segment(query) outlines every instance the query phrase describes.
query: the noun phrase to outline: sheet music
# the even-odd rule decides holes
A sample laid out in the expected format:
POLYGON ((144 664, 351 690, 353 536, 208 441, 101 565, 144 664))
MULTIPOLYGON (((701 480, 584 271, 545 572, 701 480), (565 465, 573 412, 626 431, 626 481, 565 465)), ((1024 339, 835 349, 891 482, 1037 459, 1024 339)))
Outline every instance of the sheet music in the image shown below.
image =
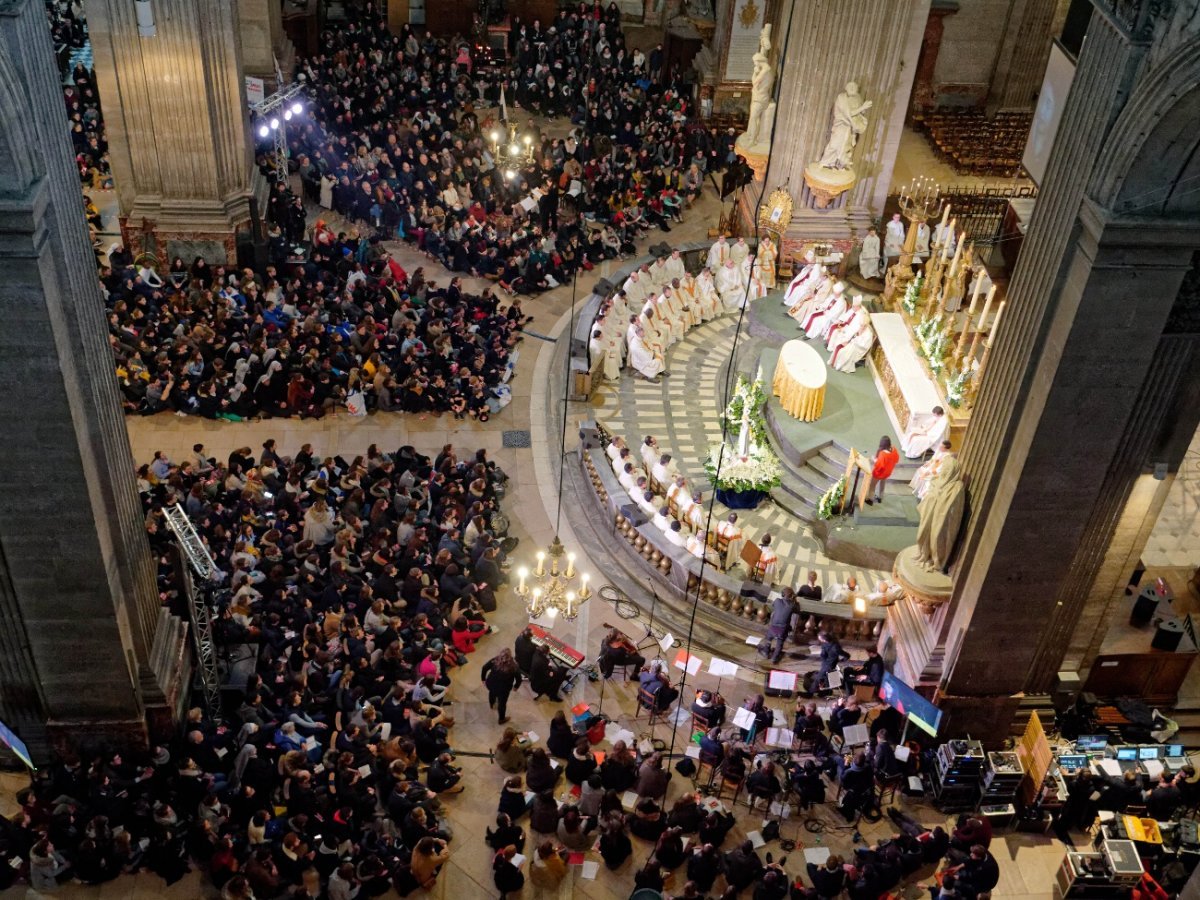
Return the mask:
POLYGON ((826 846, 819 846, 817 847, 809 847, 804 849, 804 856, 806 863, 811 863, 817 866, 824 865, 831 854, 830 848, 826 846))
POLYGON ((846 746, 865 744, 869 743, 870 733, 867 725, 858 724, 844 728, 843 733, 846 746))
POLYGON ((674 637, 670 632, 666 632, 658 642, 664 653, 670 650, 674 643, 674 637))
POLYGON ((739 665, 727 660, 716 657, 712 657, 709 664, 708 673, 719 678, 730 677, 736 677, 737 673, 739 669, 739 665))
POLYGON ((754 727, 755 715, 749 710, 744 708, 740 708, 734 712, 733 722, 737 727, 748 730, 754 727))
POLYGON ((680 650, 675 658, 674 663, 675 667, 682 670, 686 669, 687 674, 691 676, 695 676, 701 667, 702 661, 700 657, 688 654, 686 650, 680 650))
POLYGON ((789 672, 780 670, 771 670, 769 676, 768 685, 772 690, 794 691, 797 681, 797 674, 793 672, 789 672))

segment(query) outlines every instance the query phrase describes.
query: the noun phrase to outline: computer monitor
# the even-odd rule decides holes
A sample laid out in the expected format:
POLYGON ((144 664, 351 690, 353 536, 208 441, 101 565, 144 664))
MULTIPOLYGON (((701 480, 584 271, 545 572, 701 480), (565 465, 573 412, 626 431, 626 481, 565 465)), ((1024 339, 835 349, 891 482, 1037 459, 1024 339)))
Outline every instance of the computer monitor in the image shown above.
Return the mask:
POLYGON ((1108 738, 1104 735, 1080 735, 1075 742, 1076 749, 1082 751, 1097 751, 1104 750, 1108 743, 1108 738))
POLYGON ((1151 760, 1159 758, 1160 748, 1156 746, 1142 746, 1139 750, 1139 759, 1144 760, 1151 760))
POLYGON ((1088 761, 1086 755, 1082 754, 1064 754, 1058 757, 1058 764, 1060 769, 1072 771, 1086 767, 1088 761))
POLYGON ((1122 747, 1117 748, 1116 759, 1120 761, 1136 761, 1138 758, 1138 747, 1122 747))
POLYGON ((1166 745, 1165 756, 1169 758, 1184 756, 1184 745, 1180 744, 1169 744, 1171 745, 1166 745))

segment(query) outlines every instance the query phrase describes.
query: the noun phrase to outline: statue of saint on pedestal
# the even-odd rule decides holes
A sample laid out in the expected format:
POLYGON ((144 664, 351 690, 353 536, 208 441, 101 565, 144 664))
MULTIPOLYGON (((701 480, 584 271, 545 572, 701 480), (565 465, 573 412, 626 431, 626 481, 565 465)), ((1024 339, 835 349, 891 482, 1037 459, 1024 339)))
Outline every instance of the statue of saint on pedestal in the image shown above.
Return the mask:
POLYGON ((759 48, 752 58, 754 68, 751 80, 751 99, 746 131, 737 140, 737 145, 747 149, 752 149, 768 143, 774 116, 774 105, 771 96, 774 84, 775 74, 769 60, 771 25, 765 24, 760 34, 759 48))
POLYGON ((962 480, 959 461, 956 456, 950 455, 944 458, 925 495, 918 506, 919 521, 917 534, 916 561, 928 571, 942 572, 948 566, 960 529, 966 505, 966 490, 962 480))
POLYGON ((849 81, 845 86, 845 91, 837 96, 833 111, 833 121, 830 138, 825 147, 818 165, 829 169, 846 169, 851 167, 851 157, 858 138, 866 128, 867 120, 863 113, 872 106, 872 102, 863 100, 859 94, 858 84, 849 81))

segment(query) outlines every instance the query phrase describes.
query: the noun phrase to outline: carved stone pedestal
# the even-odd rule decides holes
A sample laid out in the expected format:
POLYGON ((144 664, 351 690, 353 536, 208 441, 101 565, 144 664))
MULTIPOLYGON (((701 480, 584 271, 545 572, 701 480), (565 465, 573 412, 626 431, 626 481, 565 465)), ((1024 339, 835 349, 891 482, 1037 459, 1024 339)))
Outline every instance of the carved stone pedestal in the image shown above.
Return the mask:
POLYGON ((953 583, 949 577, 938 571, 930 571, 917 561, 918 548, 914 545, 901 550, 896 557, 893 568, 893 576, 904 589, 906 596, 918 605, 927 615, 931 615, 941 606, 948 602, 953 590, 953 583))
POLYGON ((826 209, 842 194, 851 188, 858 181, 853 167, 842 169, 833 169, 815 164, 811 164, 805 167, 803 175, 805 183, 812 193, 816 209, 826 209))

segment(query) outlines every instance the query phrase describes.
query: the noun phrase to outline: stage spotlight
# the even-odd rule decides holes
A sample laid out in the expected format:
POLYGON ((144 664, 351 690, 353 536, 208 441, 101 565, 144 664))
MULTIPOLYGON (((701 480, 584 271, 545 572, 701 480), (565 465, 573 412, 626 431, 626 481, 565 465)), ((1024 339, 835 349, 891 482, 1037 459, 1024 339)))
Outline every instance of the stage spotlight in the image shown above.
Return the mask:
POLYGON ((511 180, 515 178, 515 173, 511 168, 505 172, 505 177, 507 180, 511 180))
POLYGON ((293 114, 298 115, 303 111, 303 105, 298 101, 292 104, 291 110, 293 114))
POLYGON ((856 617, 861 617, 866 615, 867 609, 866 599, 861 596, 856 596, 853 601, 853 612, 856 617))
POLYGON ((270 130, 268 126, 264 124, 259 128, 258 132, 259 136, 265 138, 269 136, 270 130))
POLYGON ((290 109, 284 111, 283 115, 284 121, 290 121, 292 117, 292 113, 290 109))
POLYGON ((273 117, 270 121, 270 129, 275 130, 279 128, 280 123, 278 118, 273 117))

